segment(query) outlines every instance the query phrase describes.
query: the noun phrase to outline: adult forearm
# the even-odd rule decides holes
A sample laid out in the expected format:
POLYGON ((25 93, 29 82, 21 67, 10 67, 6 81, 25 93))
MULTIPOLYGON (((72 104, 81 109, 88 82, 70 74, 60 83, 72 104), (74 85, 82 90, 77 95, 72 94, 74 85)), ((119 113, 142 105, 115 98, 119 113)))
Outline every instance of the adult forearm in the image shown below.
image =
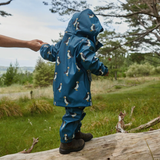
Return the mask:
POLYGON ((24 40, 17 39, 1 35, 0 36, 0 47, 14 47, 25 48, 29 48, 35 51, 38 51, 40 48, 44 43, 43 41, 37 39, 28 41, 24 40))
POLYGON ((28 41, 22 40, 17 39, 5 36, 1 35, 0 36, 0 47, 17 47, 28 48, 29 44, 28 46, 28 41))

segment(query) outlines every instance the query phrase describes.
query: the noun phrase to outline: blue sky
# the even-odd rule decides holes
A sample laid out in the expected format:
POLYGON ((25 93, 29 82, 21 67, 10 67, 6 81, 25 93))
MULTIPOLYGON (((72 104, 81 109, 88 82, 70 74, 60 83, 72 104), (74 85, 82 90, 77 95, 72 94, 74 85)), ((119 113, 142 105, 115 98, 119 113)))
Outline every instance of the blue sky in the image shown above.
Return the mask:
MULTIPOLYGON (((7 12, 12 14, 12 16, 6 17, 0 17, 0 34, 15 38, 26 40, 36 39, 40 39, 51 44, 51 39, 55 40, 59 39, 59 32, 63 33, 67 26, 68 22, 68 21, 64 22, 60 21, 61 17, 56 14, 52 14, 49 10, 49 6, 45 6, 43 3, 43 0, 13 0, 9 5, 1 6, 0 10, 3 10, 7 12)), ((40 56, 39 51, 35 52, 29 49, 19 48, 4 48, 0 47, 0 66, 8 66, 11 64, 9 63, 15 64, 16 60, 18 61, 20 67, 25 66, 29 66, 33 67, 35 66, 37 61, 40 56)), ((93 6, 94 6, 100 2, 97 0, 87 0, 91 2, 93 6)), ((99 17, 101 22, 103 21, 103 17, 99 17)), ((8 0, 0 0, 0 2, 5 2, 8 0)), ((51 0, 47 0, 45 1, 51 2, 51 0)))
MULTIPOLYGON (((0 34, 20 39, 28 40, 35 39, 40 39, 46 42, 51 43, 51 39, 58 39, 59 37, 59 33, 61 32, 63 33, 66 27, 68 22, 62 22, 59 20, 59 16, 55 14, 52 14, 49 10, 49 6, 45 6, 42 2, 42 0, 14 0, 8 5, 2 6, 0 9, 12 14, 12 16, 8 17, 0 17, 0 34)), ((14 64, 16 60, 19 62, 19 66, 32 66, 34 67, 38 58, 39 56, 40 58, 39 51, 35 52, 29 49, 19 48, 4 48, 0 47, 0 66, 9 66, 10 63, 14 64)), ((0 0, 0 2, 4 2, 8 0, 0 0)))

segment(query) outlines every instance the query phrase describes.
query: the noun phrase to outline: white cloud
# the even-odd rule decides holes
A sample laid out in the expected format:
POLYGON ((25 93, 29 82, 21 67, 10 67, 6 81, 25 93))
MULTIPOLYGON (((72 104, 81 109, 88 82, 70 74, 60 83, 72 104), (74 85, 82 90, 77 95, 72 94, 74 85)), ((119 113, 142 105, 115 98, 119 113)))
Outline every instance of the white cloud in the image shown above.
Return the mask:
MULTIPOLYGON (((22 9, 22 7, 25 3, 19 0, 17 0, 17 4, 20 7, 17 10, 18 6, 14 7, 14 9, 11 5, 7 5, 4 9, 1 10, 4 10, 13 14, 13 16, 9 17, 4 17, 6 18, 1 17, 0 24, 1 22, 0 29, 0 34, 19 39, 27 40, 36 39, 40 39, 48 43, 52 43, 51 38, 55 40, 59 38, 59 33, 61 32, 63 33, 67 25, 67 21, 66 23, 61 22, 54 16, 49 11, 47 7, 46 9, 44 5, 43 4, 43 9, 33 6, 33 2, 32 0, 28 0, 27 5, 26 7, 32 7, 28 9, 28 12, 26 12, 27 8, 22 9), (34 11, 29 9, 31 9, 34 8, 34 11)), ((16 60, 18 61, 20 66, 35 66, 37 60, 39 56, 39 52, 35 52, 29 49, 8 48, 4 48, 0 47, 0 67, 1 65, 8 66, 11 62, 14 64, 16 60)), ((11 2, 15 5, 16 5, 16 1, 11 2)))

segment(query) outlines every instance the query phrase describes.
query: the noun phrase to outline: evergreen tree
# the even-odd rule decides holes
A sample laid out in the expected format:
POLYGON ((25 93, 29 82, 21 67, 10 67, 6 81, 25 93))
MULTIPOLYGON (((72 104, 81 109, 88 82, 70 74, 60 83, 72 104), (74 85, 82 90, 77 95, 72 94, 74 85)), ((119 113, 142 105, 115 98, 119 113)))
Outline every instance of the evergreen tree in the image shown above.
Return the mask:
POLYGON ((14 67, 11 62, 9 67, 10 68, 8 68, 6 73, 4 75, 3 73, 4 81, 4 85, 7 85, 8 86, 16 82, 16 74, 17 76, 18 67, 14 67))
POLYGON ((110 75, 112 74, 115 78, 116 81, 117 79, 117 72, 120 71, 121 66, 122 66, 125 59, 126 51, 123 47, 119 48, 116 49, 118 50, 112 50, 112 48, 115 48, 120 45, 120 41, 114 40, 112 37, 116 34, 113 30, 112 32, 110 31, 105 30, 101 35, 100 33, 99 39, 103 44, 103 46, 98 52, 99 55, 103 55, 104 58, 100 61, 103 61, 104 64, 109 67, 110 75))
POLYGON ((38 86, 43 87, 51 85, 53 82, 54 73, 55 65, 54 63, 49 62, 45 63, 41 58, 39 59, 38 59, 35 69, 33 73, 33 82, 34 86, 38 86))

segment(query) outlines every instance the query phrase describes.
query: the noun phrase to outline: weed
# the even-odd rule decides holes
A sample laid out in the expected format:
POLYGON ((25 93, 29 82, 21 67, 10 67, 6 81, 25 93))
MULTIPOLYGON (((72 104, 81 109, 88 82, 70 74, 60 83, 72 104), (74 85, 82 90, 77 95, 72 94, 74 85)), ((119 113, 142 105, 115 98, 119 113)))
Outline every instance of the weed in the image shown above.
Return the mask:
POLYGON ((15 102, 10 100, 6 98, 2 98, 0 102, 0 118, 1 118, 5 116, 22 116, 22 114, 20 106, 18 106, 15 102))
POLYGON ((47 101, 43 100, 32 100, 32 102, 28 107, 29 112, 32 113, 49 113, 53 111, 53 105, 50 105, 47 101))

